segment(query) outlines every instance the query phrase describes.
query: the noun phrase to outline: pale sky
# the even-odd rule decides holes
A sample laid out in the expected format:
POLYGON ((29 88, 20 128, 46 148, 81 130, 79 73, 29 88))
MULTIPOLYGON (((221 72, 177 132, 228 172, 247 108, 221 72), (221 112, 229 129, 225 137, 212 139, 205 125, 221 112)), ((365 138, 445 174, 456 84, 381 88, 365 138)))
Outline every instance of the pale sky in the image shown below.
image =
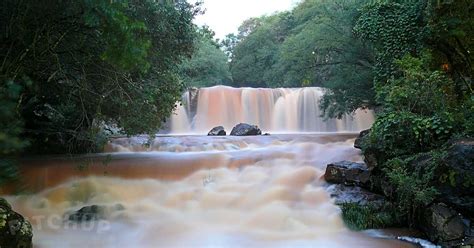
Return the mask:
POLYGON ((216 38, 223 39, 228 33, 237 33, 237 29, 243 21, 251 17, 258 17, 262 15, 267 15, 279 11, 291 10, 299 0, 204 0, 203 8, 206 9, 206 13, 195 18, 195 23, 198 25, 208 25, 212 30, 216 32, 216 38))

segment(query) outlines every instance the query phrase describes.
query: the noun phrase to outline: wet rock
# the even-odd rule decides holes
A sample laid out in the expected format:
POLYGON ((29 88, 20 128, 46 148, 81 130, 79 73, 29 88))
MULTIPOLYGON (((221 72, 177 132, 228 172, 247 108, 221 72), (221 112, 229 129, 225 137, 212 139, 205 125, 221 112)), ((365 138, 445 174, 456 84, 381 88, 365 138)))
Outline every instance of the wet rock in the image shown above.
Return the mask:
POLYGON ((443 203, 436 203, 429 207, 424 210, 420 220, 418 224, 420 229, 426 233, 430 240, 446 245, 450 244, 450 247, 454 246, 461 245, 464 240, 465 235, 468 231, 468 228, 461 215, 456 211, 449 207, 443 203))
POLYGON ((340 161, 342 162, 332 163, 327 165, 326 171, 324 177, 327 182, 332 183, 342 184, 349 185, 358 185, 360 186, 368 184, 371 174, 366 165, 362 163, 356 163, 348 161, 340 161))
POLYGON ((385 174, 385 173, 377 168, 376 168, 372 170, 371 171, 370 181, 368 187, 371 191, 376 192, 382 194, 390 199, 394 199, 396 195, 396 186, 392 184, 391 183, 389 179, 385 174))
POLYGON ((32 248, 32 240, 33 234, 31 225, 24 217, 17 213, 13 211, 11 207, 5 199, 0 198, 0 247, 17 248, 32 248))
POLYGON ((82 207, 82 208, 76 211, 67 213, 65 215, 66 219, 77 222, 87 221, 91 221, 103 219, 107 219, 107 217, 111 214, 115 212, 125 210, 124 206, 120 204, 117 204, 112 206, 94 205, 82 207))
POLYGON ((215 127, 209 131, 208 136, 226 136, 227 133, 226 132, 224 128, 225 127, 220 126, 216 126, 218 127, 215 127))
POLYGON ((354 147, 358 149, 362 149, 362 145, 364 141, 368 136, 369 132, 370 134, 370 129, 366 129, 368 130, 364 130, 360 132, 358 137, 356 139, 354 143, 354 147))
POLYGON ((233 128, 230 134, 232 136, 246 136, 261 135, 262 133, 260 129, 256 125, 252 125, 244 123, 240 123, 233 128))
POLYGON ((328 187, 327 190, 331 197, 335 199, 335 204, 339 205, 348 204, 356 204, 360 206, 373 206, 376 208, 380 208, 387 203, 386 199, 381 195, 373 193, 362 188, 357 186, 348 186, 340 184, 333 184, 328 187))
POLYGON ((383 155, 384 156, 383 152, 382 152, 377 149, 371 147, 364 149, 364 161, 368 168, 371 170, 377 167, 378 167, 378 161, 384 161, 383 155))
POLYGON ((438 184, 438 189, 442 196, 442 201, 447 203, 451 206, 462 212, 465 215, 474 218, 474 139, 461 139, 453 142, 448 150, 447 156, 443 160, 443 168, 441 168, 437 178, 443 179, 444 183, 438 184))

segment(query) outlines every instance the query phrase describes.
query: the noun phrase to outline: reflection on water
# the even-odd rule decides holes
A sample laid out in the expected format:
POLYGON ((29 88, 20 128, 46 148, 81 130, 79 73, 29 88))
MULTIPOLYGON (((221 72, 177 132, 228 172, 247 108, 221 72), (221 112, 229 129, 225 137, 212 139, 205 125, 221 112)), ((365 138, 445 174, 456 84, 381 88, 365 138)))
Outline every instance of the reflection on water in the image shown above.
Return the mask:
POLYGON ((15 209, 32 220, 35 230, 34 240, 36 247, 272 247, 400 247, 407 245, 399 241, 373 238, 361 233, 351 232, 345 228, 340 216, 340 211, 333 203, 324 189, 322 177, 326 163, 338 160, 360 161, 358 151, 352 148, 354 135, 328 135, 306 134, 302 135, 279 135, 255 137, 204 137, 200 136, 160 137, 149 147, 145 148, 140 145, 144 138, 118 139, 108 145, 109 154, 71 159, 51 158, 47 159, 25 160, 22 166, 22 175, 30 190, 39 192, 28 196, 8 197, 15 209), (91 204, 108 205, 122 204, 126 210, 110 213, 106 222, 92 223, 90 228, 65 224, 60 218, 50 218, 91 204), (83 166, 77 166, 84 160, 88 162, 83 166))

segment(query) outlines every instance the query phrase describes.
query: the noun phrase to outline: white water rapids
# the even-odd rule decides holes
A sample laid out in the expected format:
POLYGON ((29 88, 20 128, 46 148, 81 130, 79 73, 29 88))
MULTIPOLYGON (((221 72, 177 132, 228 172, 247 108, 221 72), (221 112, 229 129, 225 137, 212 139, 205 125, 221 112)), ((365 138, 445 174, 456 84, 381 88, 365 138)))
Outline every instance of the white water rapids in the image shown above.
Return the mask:
POLYGON ((41 248, 70 247, 135 247, 139 248, 166 247, 409 247, 405 242, 371 237, 367 234, 349 231, 342 221, 339 208, 334 205, 324 187, 325 181, 321 179, 327 163, 342 160, 360 161, 359 151, 353 148, 354 134, 293 134, 249 137, 159 136, 150 147, 141 146, 147 137, 122 138, 114 140, 107 147, 108 154, 75 158, 49 158, 25 160, 21 167, 22 178, 33 194, 6 197, 15 209, 33 222, 35 247, 41 248), (120 203, 126 209, 110 213, 107 219, 76 225, 62 219, 62 214, 93 204, 113 206, 120 203))
POLYGON ((170 119, 168 130, 172 135, 158 137, 146 147, 147 137, 114 138, 105 148, 106 153, 72 157, 54 157, 28 158, 21 161, 20 176, 23 193, 12 195, 18 188, 13 185, 2 189, 13 208, 31 221, 34 227, 34 248, 80 248, 84 247, 101 248, 125 247, 129 248, 180 247, 412 247, 407 243, 369 232, 354 232, 347 229, 341 219, 340 210, 326 192, 323 176, 327 164, 341 160, 360 161, 359 151, 352 147, 356 132, 369 127, 373 122, 372 111, 359 110, 354 117, 346 116, 340 120, 325 120, 320 116, 319 103, 324 90, 320 88, 278 89, 258 89, 217 86, 186 92, 183 96, 183 104, 170 119), (233 137, 203 137, 212 127, 222 125, 228 131, 239 122, 257 125, 265 132, 270 132, 271 136, 233 137), (105 218, 81 223, 68 221, 64 215, 92 205, 108 206, 105 218), (112 210, 118 203, 122 208, 112 210))

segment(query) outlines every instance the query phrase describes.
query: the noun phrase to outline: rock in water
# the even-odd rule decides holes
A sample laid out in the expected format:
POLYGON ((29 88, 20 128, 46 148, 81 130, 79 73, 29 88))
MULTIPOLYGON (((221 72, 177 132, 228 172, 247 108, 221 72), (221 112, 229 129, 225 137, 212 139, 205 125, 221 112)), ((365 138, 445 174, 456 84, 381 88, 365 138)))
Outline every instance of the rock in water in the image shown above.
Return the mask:
POLYGON ((256 125, 252 125, 244 123, 240 123, 233 128, 230 134, 232 136, 244 136, 261 135, 262 133, 260 129, 256 125))
POLYGON ((361 163, 356 163, 348 161, 340 161, 342 162, 332 163, 327 165, 326 171, 324 175, 325 180, 330 183, 333 183, 349 185, 359 185, 357 186, 368 185, 370 177, 370 172, 365 164, 361 163))
POLYGON ((223 126, 219 126, 215 127, 209 131, 208 136, 226 136, 227 133, 226 132, 223 126))
POLYGON ((65 214, 67 219, 71 221, 81 222, 84 221, 91 221, 96 220, 105 219, 109 216, 108 215, 114 212, 124 210, 124 206, 120 204, 117 204, 113 206, 106 206, 94 205, 82 207, 82 208, 74 212, 65 214))
POLYGON ((11 207, 5 199, 0 198, 0 247, 17 248, 32 248, 32 236, 33 238, 32 228, 31 224, 21 215, 13 211, 11 207))

